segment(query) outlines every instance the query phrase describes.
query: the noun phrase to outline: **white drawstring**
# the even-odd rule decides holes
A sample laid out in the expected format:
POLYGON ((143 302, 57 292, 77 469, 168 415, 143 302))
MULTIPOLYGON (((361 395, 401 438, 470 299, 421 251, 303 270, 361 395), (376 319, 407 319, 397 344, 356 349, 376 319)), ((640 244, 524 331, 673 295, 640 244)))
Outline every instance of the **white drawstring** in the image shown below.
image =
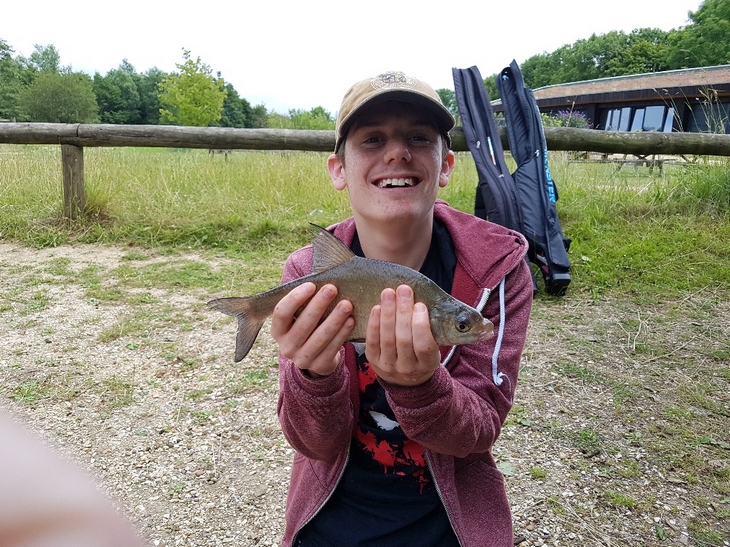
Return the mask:
POLYGON ((500 317, 498 333, 492 358, 492 374, 495 385, 500 386, 503 382, 504 374, 498 371, 498 358, 504 333, 505 319, 505 297, 504 293, 505 289, 505 279, 503 278, 499 286, 500 317))

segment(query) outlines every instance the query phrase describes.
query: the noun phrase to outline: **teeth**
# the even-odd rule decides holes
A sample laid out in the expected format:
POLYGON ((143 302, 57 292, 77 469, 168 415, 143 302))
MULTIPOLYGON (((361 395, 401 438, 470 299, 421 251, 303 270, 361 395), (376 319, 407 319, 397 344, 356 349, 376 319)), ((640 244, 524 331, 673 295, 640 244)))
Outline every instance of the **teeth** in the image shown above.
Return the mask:
POLYGON ((397 179, 385 179, 379 182, 378 185, 379 188, 394 187, 411 187, 415 184, 413 178, 399 178, 397 179))

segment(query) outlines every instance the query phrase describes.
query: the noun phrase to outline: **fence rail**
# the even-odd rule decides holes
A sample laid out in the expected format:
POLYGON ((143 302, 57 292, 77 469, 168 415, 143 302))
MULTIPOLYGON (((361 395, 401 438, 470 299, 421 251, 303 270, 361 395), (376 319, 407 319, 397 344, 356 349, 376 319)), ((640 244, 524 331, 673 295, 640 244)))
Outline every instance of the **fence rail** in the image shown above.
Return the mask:
MULTIPOLYGON (((144 125, 24 123, 0 123, 0 143, 60 145, 63 165, 64 215, 72 219, 82 214, 85 203, 83 147, 149 147, 223 149, 332 151, 335 143, 334 131, 195 127, 144 125)), ((570 128, 546 127, 544 131, 549 150, 565 150, 628 154, 643 156, 652 154, 730 156, 730 135, 697 133, 615 132, 570 128)), ((463 130, 458 127, 451 131, 453 150, 468 151, 463 130)), ((506 129, 500 128, 500 135, 504 150, 509 149, 506 129)))

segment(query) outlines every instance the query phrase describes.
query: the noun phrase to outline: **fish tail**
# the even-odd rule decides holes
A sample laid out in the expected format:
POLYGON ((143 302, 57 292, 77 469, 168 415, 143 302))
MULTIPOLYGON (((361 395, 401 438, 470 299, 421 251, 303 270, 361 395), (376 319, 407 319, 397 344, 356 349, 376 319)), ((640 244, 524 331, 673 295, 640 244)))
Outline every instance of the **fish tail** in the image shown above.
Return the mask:
POLYGON ((264 323, 266 316, 262 317, 256 314, 251 298, 232 297, 213 300, 207 303, 210 308, 236 318, 237 324, 236 344, 234 361, 239 362, 247 355, 254 343, 264 323))

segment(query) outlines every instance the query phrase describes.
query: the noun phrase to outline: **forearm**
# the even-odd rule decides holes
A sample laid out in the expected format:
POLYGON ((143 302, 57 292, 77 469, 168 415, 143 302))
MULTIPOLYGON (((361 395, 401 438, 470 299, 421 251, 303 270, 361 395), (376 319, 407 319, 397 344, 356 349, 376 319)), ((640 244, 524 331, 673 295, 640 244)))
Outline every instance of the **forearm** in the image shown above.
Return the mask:
POLYGON ((344 365, 344 350, 340 364, 332 375, 320 378, 309 378, 290 361, 280 358, 280 393, 278 407, 278 416, 286 439, 294 449, 311 459, 329 460, 346 448, 352 435, 354 416, 349 391, 349 375, 344 365))
MULTIPOLYGON (((506 278, 504 299, 505 317, 500 348, 494 362, 498 334, 488 341, 459 346, 446 370, 442 366, 426 384, 412 388, 392 386, 385 386, 389 401, 401 426, 409 437, 434 451, 462 457, 470 453, 490 451, 499 434, 503 423, 512 405, 522 351, 524 346, 532 301, 531 278, 526 264, 522 264, 506 278)), ((500 307, 498 290, 494 291, 484 313, 495 325, 495 330, 500 331, 500 307)))
POLYGON ((388 400, 398 422, 408 438, 414 440, 432 451, 464 458, 468 454, 490 451, 500 431, 500 423, 498 414, 490 401, 481 397, 452 378, 447 370, 443 367, 436 371, 430 380, 424 384, 413 388, 391 385, 385 386, 388 400))

